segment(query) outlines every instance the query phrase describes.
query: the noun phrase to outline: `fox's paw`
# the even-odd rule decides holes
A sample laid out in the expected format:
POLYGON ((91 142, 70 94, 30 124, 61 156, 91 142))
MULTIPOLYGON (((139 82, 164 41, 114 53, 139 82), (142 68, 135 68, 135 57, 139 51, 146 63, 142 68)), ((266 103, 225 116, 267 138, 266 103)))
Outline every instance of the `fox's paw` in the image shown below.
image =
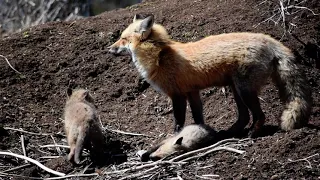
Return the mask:
POLYGON ((81 162, 79 157, 75 157, 74 160, 74 161, 76 164, 80 164, 80 162, 81 162))
POLYGON ((248 137, 251 138, 255 138, 259 137, 259 131, 257 131, 253 129, 251 130, 249 130, 248 133, 248 137))

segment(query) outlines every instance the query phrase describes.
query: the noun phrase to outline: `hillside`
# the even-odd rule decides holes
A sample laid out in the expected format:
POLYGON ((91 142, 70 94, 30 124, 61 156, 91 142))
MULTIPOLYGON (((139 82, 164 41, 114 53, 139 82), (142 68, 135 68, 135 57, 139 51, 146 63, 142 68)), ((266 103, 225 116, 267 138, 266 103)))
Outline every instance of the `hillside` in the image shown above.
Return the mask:
MULTIPOLYGON (((17 73, 10 68, 4 58, 0 61, 0 121, 3 127, 20 128, 26 131, 59 134, 54 136, 56 144, 64 144, 62 116, 67 87, 82 87, 90 90, 96 102, 102 124, 109 129, 145 134, 151 137, 128 135, 113 133, 116 143, 130 158, 135 158, 135 151, 148 148, 159 140, 160 135, 172 133, 173 127, 170 100, 154 90, 139 75, 129 57, 116 57, 108 53, 107 47, 118 39, 122 30, 131 22, 134 14, 154 14, 156 22, 165 26, 172 38, 183 42, 192 41, 214 34, 245 31, 266 33, 279 40, 294 51, 298 58, 298 62, 305 73, 313 90, 313 108, 308 127, 287 132, 277 131, 278 120, 283 107, 280 102, 277 89, 271 84, 267 85, 260 94, 262 108, 266 115, 265 136, 254 139, 244 148, 246 152, 243 156, 221 150, 177 168, 168 167, 154 173, 153 179, 174 178, 178 175, 185 179, 197 179, 206 174, 217 174, 223 179, 299 179, 316 179, 320 177, 320 130, 320 58, 320 16, 303 7, 308 7, 315 13, 320 13, 320 4, 318 0, 301 1, 302 3, 295 6, 287 6, 286 22, 291 33, 284 33, 278 1, 232 0, 211 1, 207 0, 188 0, 182 1, 148 0, 140 4, 123 9, 106 12, 100 15, 70 22, 53 22, 26 29, 18 33, 3 36, 0 40, 0 52, 21 74, 17 73), (276 26, 273 21, 277 21, 276 26)), ((220 88, 213 87, 202 91, 205 121, 217 130, 227 130, 236 119, 236 106, 230 89, 227 86, 225 94, 220 88)), ((35 159, 45 156, 59 155, 55 148, 40 150, 39 145, 54 144, 51 136, 24 134, 28 156, 35 159)), ((1 133, 0 140, 0 151, 10 151, 22 155, 20 139, 21 133, 8 129, 9 134, 1 133)), ((9 157, 0 157, 0 171, 24 164, 24 160, 19 160, 9 157)), ((11 174, 21 174, 26 176, 49 177, 46 173, 36 168, 30 168, 7 172, 11 174)), ((65 173, 72 172, 70 165, 59 165, 49 159, 47 166, 65 173)), ((188 108, 187 123, 193 122, 188 108)), ((61 155, 67 155, 64 148, 61 155)))

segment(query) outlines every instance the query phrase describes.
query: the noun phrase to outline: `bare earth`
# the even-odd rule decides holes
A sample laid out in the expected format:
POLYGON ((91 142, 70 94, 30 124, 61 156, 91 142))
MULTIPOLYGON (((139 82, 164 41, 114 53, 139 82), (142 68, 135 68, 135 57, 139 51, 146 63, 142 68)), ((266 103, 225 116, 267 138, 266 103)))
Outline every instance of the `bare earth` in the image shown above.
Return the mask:
MULTIPOLYGON (((223 179, 320 179, 320 173, 320 70, 315 67, 320 64, 320 16, 304 9, 286 19, 296 25, 292 32, 301 42, 289 34, 283 35, 284 30, 280 23, 276 26, 270 21, 262 22, 273 14, 272 10, 278 6, 278 1, 267 1, 259 6, 260 1, 250 0, 224 0, 220 1, 202 0, 169 1, 163 0, 150 0, 138 5, 104 13, 98 16, 72 22, 54 22, 27 29, 21 32, 2 37, 0 41, 0 54, 6 57, 10 62, 22 75, 17 74, 8 65, 4 59, 0 57, 0 121, 3 127, 9 127, 34 132, 61 134, 53 136, 57 144, 65 144, 64 137, 62 116, 67 86, 88 88, 96 101, 103 125, 111 129, 118 129, 123 131, 146 134, 153 137, 133 136, 115 133, 109 138, 112 143, 110 150, 112 157, 109 163, 119 163, 126 159, 114 158, 114 154, 127 154, 129 159, 134 157, 135 152, 141 149, 146 149, 159 140, 160 134, 173 132, 171 104, 168 98, 152 89, 147 83, 142 80, 129 57, 115 57, 108 53, 107 47, 118 39, 121 31, 131 22, 134 14, 154 14, 157 23, 163 24, 174 39, 185 42, 194 41, 209 35, 231 32, 246 31, 267 33, 280 40, 297 54, 299 63, 306 74, 313 91, 314 104, 310 120, 310 126, 288 132, 283 132, 277 129, 278 120, 283 107, 279 101, 277 89, 271 84, 267 85, 261 93, 261 103, 267 119, 263 137, 257 138, 243 150, 247 152, 243 155, 224 151, 220 151, 191 162, 179 168, 165 168, 152 178, 159 179, 177 177, 177 173, 184 179, 197 179, 204 174, 217 174, 223 179)), ((202 91, 205 121, 217 130, 227 130, 236 119, 236 106, 229 88, 225 88, 225 94, 221 89, 213 87, 202 91)), ((54 144, 51 136, 24 134, 26 147, 28 156, 34 159, 44 156, 59 155, 55 148, 39 149, 39 145, 54 144)), ((22 155, 19 132, 10 130, 6 132, 1 129, 0 136, 0 151, 10 151, 22 155)), ((59 172, 70 173, 74 168, 61 158, 54 160, 39 160, 59 172)), ((31 166, 7 173, 38 177, 48 177, 51 175, 37 168, 31 166)), ((24 164, 24 160, 1 156, 0 161, 0 172, 24 164)), ((309 7, 316 13, 320 13, 320 0, 310 0, 300 5, 309 7)), ((187 123, 192 123, 191 113, 188 108, 187 123)), ((61 149, 63 157, 67 155, 67 150, 61 149)))

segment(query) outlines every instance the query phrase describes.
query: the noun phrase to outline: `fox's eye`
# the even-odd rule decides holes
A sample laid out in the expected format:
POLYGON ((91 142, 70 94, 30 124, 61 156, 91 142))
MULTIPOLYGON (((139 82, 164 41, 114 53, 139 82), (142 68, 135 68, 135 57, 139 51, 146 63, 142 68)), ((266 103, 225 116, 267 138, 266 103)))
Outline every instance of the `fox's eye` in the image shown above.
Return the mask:
POLYGON ((128 39, 124 37, 120 38, 123 40, 127 40, 128 39))

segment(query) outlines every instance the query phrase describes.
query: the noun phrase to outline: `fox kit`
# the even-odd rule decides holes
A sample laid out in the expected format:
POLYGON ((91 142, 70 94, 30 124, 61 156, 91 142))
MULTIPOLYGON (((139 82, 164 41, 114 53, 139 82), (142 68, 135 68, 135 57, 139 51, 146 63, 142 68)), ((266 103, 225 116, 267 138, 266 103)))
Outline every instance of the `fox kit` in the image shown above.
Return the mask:
POLYGON ((297 66, 293 62, 295 58, 292 52, 281 43, 267 35, 255 33, 233 33, 210 36, 196 42, 182 43, 171 40, 164 27, 155 23, 153 16, 142 19, 136 15, 132 22, 123 32, 119 40, 109 47, 110 52, 116 54, 122 54, 127 51, 132 57, 132 60, 140 73, 154 88, 159 90, 171 98, 172 102, 175 122, 175 131, 178 132, 183 126, 185 121, 186 101, 189 102, 194 120, 196 124, 203 124, 203 108, 199 93, 199 90, 213 86, 230 86, 233 92, 238 110, 238 119, 230 129, 236 131, 243 130, 250 120, 249 109, 253 117, 253 122, 250 128, 252 133, 256 132, 263 124, 265 120, 265 116, 260 106, 258 95, 260 89, 265 85, 270 76, 279 90, 280 99, 286 104, 281 117, 281 121, 280 125, 283 130, 290 130, 294 128, 299 128, 307 123, 311 109, 311 92, 304 76, 297 66))
POLYGON ((141 157, 141 161, 146 161, 150 158, 152 160, 158 160, 167 156, 171 154, 176 153, 180 154, 183 153, 204 147, 205 147, 214 143, 214 141, 216 133, 212 128, 204 124, 193 124, 191 125, 185 126, 179 133, 163 141, 158 145, 152 148, 144 154, 141 157))
MULTIPOLYGON (((91 155, 99 156, 103 156, 103 146, 105 142, 103 133, 99 125, 95 107, 93 103, 93 99, 87 90, 81 89, 74 90, 68 89, 68 97, 64 111, 65 129, 66 134, 68 143, 70 147, 70 152, 68 156, 68 160, 80 164, 80 158, 83 148, 86 148, 90 150, 91 157, 94 157, 91 155)), ((101 159, 103 157, 96 157, 101 159)))

